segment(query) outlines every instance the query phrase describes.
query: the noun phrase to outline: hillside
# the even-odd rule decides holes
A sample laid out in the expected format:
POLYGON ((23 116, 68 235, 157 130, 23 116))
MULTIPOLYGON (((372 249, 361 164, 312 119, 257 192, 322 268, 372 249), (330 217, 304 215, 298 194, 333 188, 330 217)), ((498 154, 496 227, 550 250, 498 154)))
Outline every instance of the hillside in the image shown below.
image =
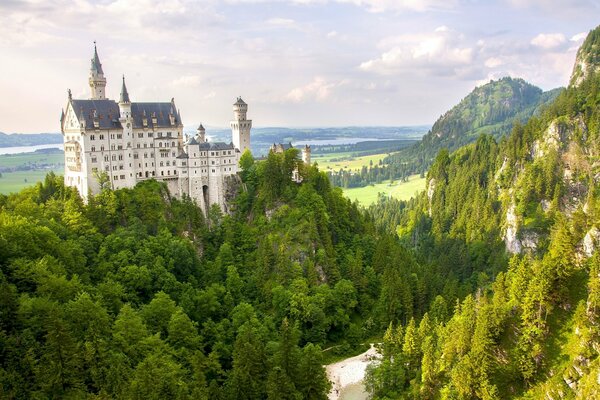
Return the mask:
POLYGON ((29 134, 8 134, 0 132, 0 147, 30 146, 46 144, 62 144, 63 138, 61 134, 51 133, 29 134))
MULTIPOLYGON (((501 399, 509 398, 588 399, 600 397, 600 255, 598 248, 600 237, 600 192, 600 73, 589 72, 581 81, 562 92, 546 109, 523 125, 516 125, 509 136, 497 141, 490 135, 481 135, 477 141, 452 153, 440 151, 429 171, 427 191, 410 203, 382 202, 370 210, 376 224, 384 229, 395 229, 405 245, 412 249, 421 263, 450 268, 461 282, 470 281, 474 289, 455 305, 453 314, 443 315, 433 304, 422 318, 388 326, 383 345, 384 361, 368 373, 367 385, 375 399, 407 397, 501 399)), ((598 47, 592 45, 600 31, 599 27, 590 33, 578 55, 578 60, 597 60, 598 47)), ((595 71, 597 66, 590 63, 585 71, 595 71)))
POLYGON ((475 141, 480 134, 488 134, 496 138, 500 137, 509 133, 515 121, 526 122, 529 118, 554 99, 560 93, 561 89, 556 89, 545 92, 521 79, 506 77, 496 81, 492 81, 475 89, 450 110, 443 115, 436 121, 431 129, 418 143, 387 158, 384 163, 391 164, 408 164, 410 173, 419 173, 427 170, 437 153, 444 148, 453 151, 464 145, 475 141))

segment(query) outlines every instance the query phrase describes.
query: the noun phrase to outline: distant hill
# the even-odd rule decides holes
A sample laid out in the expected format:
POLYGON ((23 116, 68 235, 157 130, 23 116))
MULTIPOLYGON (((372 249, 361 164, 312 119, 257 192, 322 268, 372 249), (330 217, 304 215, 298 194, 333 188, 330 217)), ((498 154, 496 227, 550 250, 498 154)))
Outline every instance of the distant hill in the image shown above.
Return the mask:
POLYGON ((59 144, 63 142, 63 138, 61 134, 55 133, 26 134, 7 134, 0 131, 0 147, 32 146, 47 144, 59 144))
POLYGON ((525 122, 543 106, 553 101, 563 89, 556 89, 546 92, 522 79, 506 77, 496 81, 492 81, 482 86, 476 88, 459 103, 439 118, 420 142, 388 158, 383 162, 390 163, 412 164, 411 172, 423 172, 428 169, 439 150, 446 148, 450 151, 455 150, 464 145, 475 141, 480 134, 485 133, 498 138, 509 133, 515 121, 525 122))

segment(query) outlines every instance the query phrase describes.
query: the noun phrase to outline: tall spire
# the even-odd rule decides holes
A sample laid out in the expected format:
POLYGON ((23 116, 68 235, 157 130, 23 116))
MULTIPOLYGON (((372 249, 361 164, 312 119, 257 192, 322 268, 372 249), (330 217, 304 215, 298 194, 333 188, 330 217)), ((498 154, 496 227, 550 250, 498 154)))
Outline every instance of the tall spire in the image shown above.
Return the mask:
POLYGON ((91 91, 91 99, 98 100, 106 99, 105 95, 106 79, 104 75, 97 51, 96 43, 94 40, 94 55, 91 61, 91 65, 89 79, 89 84, 91 91))
POLYGON ((124 75, 123 74, 122 81, 122 86, 119 103, 130 103, 130 100, 128 92, 126 87, 124 75))
POLYGON ((99 57, 97 52, 96 41, 94 41, 94 56, 91 61, 91 70, 97 73, 98 74, 103 74, 102 65, 99 59, 99 57))

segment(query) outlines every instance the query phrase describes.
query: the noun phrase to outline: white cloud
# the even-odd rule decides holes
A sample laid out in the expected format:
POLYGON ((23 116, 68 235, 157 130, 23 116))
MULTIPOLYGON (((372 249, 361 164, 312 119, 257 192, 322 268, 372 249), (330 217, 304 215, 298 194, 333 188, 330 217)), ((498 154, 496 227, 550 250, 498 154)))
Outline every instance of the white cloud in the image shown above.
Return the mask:
POLYGON ((486 60, 484 64, 487 68, 495 68, 504 64, 504 63, 501 58, 495 57, 491 57, 487 59, 486 60))
POLYGON ((535 46, 540 47, 544 49, 551 49, 559 47, 566 42, 566 38, 564 34, 560 33, 549 33, 551 34, 540 33, 531 40, 531 44, 535 46))
POLYGON ((401 12, 406 11, 423 12, 435 10, 447 10, 453 8, 458 4, 458 0, 335 0, 341 3, 350 3, 365 8, 370 12, 379 13, 389 11, 401 12))
POLYGON ((323 77, 315 77, 313 81, 304 86, 295 88, 293 89, 285 96, 286 100, 298 103, 310 100, 322 101, 328 98, 331 94, 332 90, 337 84, 326 81, 323 77))
POLYGON ((402 35, 384 39, 378 47, 388 49, 382 53, 380 57, 366 61, 360 64, 360 69, 382 74, 393 73, 405 70, 413 70, 441 75, 451 75, 470 64, 474 57, 474 49, 465 43, 462 35, 442 25, 431 33, 411 35, 402 35))
POLYGON ((573 42, 577 42, 582 41, 587 37, 587 32, 582 32, 572 36, 569 40, 573 42))
POLYGON ((195 87, 199 85, 200 83, 200 77, 196 75, 185 75, 187 76, 182 76, 172 81, 172 85, 178 87, 176 86, 183 87, 195 87))
POLYGON ((291 26, 295 24, 295 21, 292 19, 275 17, 277 18, 271 18, 266 21, 268 25, 282 26, 287 27, 291 26))

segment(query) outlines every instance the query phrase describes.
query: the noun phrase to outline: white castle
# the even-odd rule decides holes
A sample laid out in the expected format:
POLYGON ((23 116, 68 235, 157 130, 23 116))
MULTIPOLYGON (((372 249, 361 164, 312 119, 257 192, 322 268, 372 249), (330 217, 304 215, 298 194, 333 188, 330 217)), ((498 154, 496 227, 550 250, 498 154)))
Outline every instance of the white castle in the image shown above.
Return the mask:
POLYGON ((250 132, 253 122, 247 119, 247 105, 239 96, 233 106, 234 118, 230 123, 232 134, 232 143, 207 142, 203 125, 198 127, 196 136, 184 143, 182 119, 173 99, 169 102, 131 102, 123 77, 119 102, 106 98, 106 81, 95 45, 92 59, 89 80, 92 98, 84 100, 73 99, 69 89, 67 105, 61 116, 61 129, 64 139, 65 165, 65 184, 76 188, 84 199, 99 192, 103 180, 113 189, 130 188, 142 180, 153 179, 165 182, 170 192, 179 197, 190 196, 206 212, 211 204, 218 204, 222 210, 227 211, 225 196, 228 179, 237 174, 239 158, 244 151, 250 148, 250 132))

